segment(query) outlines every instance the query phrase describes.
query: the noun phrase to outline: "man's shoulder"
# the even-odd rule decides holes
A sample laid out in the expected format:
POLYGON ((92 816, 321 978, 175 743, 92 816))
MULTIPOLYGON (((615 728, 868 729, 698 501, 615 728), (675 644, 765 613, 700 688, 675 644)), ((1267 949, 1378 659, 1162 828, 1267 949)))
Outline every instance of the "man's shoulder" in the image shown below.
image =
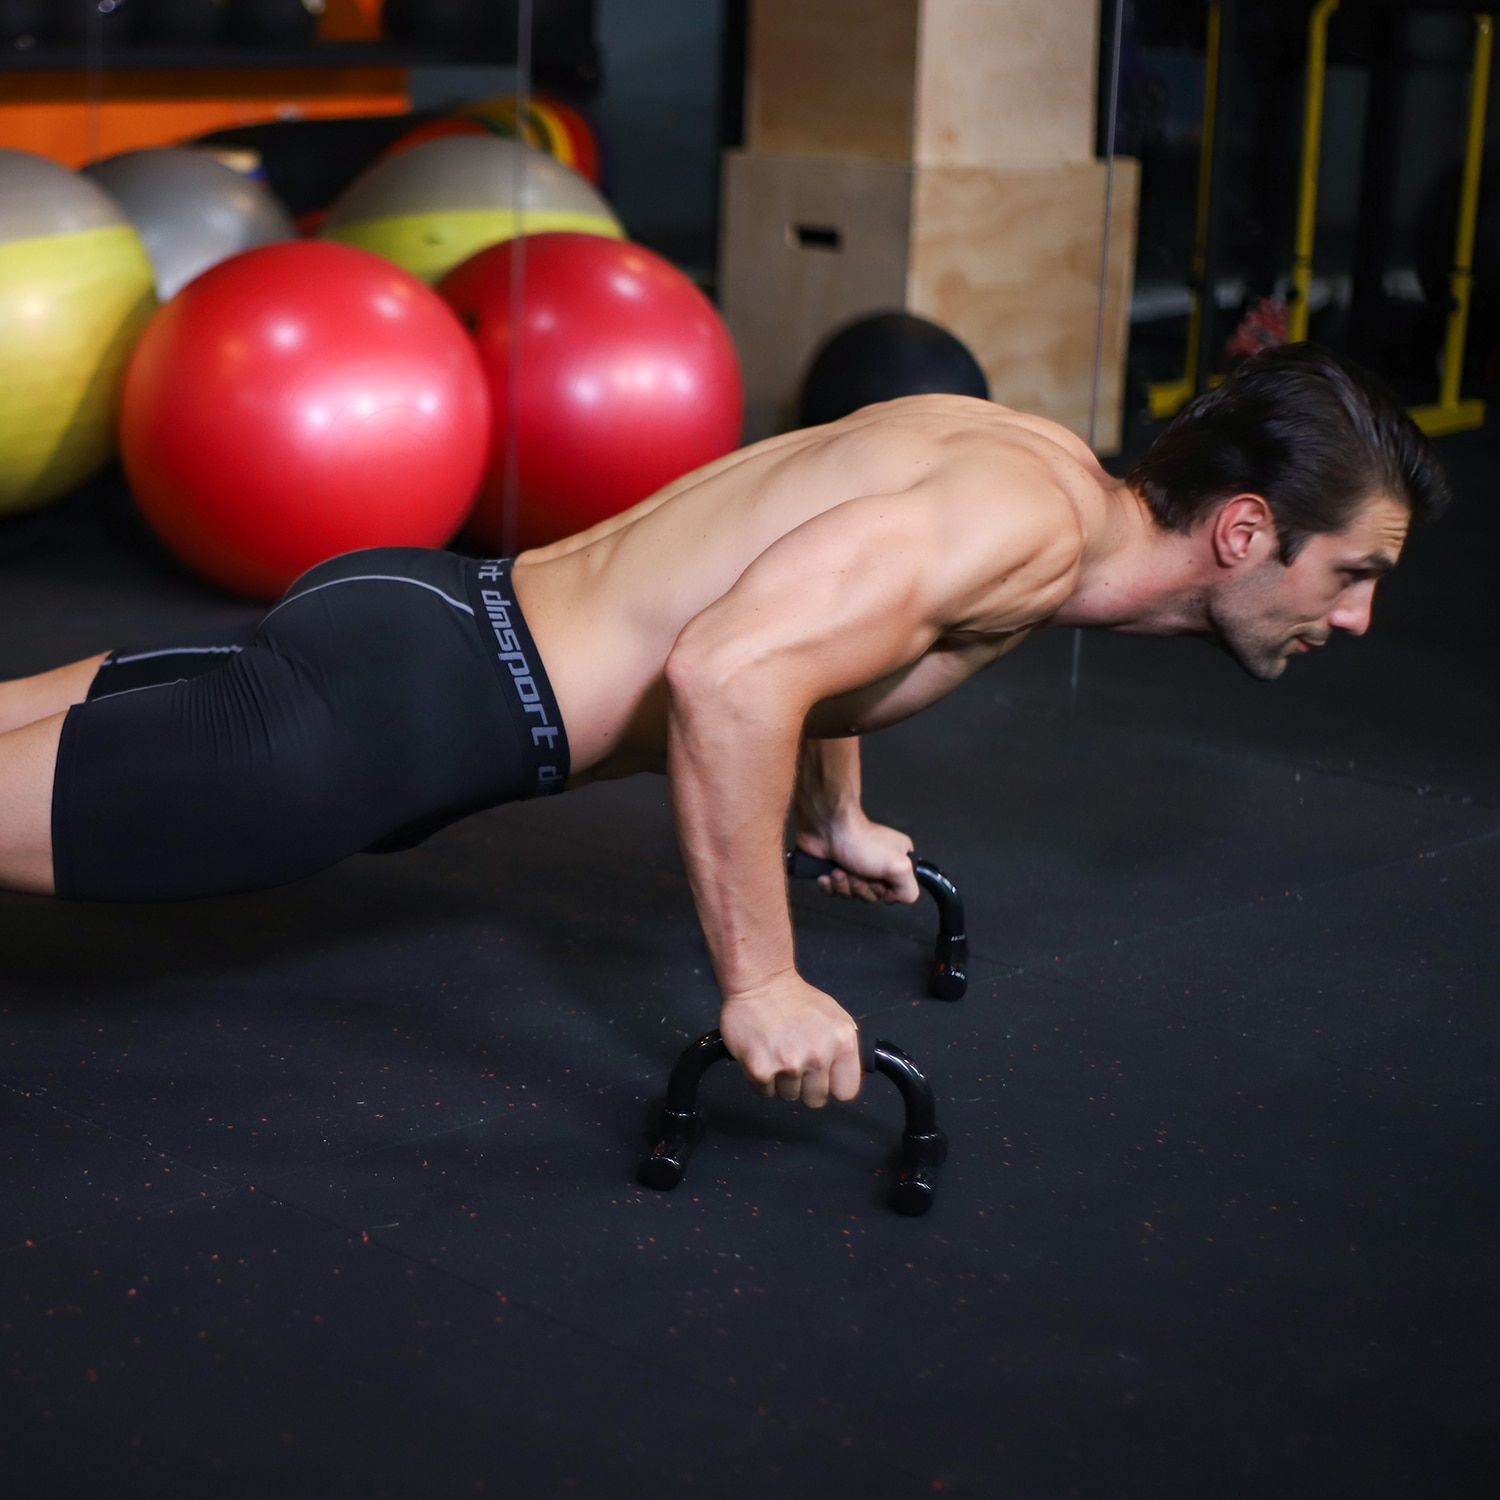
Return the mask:
POLYGON ((1056 421, 983 399, 942 393, 912 395, 865 407, 823 430, 827 431, 867 427, 888 431, 906 427, 939 438, 960 435, 988 435, 999 440, 1024 432, 1081 456, 1091 456, 1086 442, 1073 431, 1056 421))
POLYGON ((1064 542, 1080 534, 1080 511, 1099 491, 1104 477, 1090 451, 1067 430, 1052 423, 999 409, 998 420, 933 427, 924 482, 936 505, 958 509, 970 525, 982 515, 1010 533, 1020 529, 1035 536, 1055 536, 1064 542))
POLYGON ((1019 566, 1035 560, 1047 574, 1066 574, 1083 548, 1083 515, 1104 476, 1085 444, 1057 424, 973 398, 926 394, 874 405, 763 452, 775 465, 773 493, 784 497, 786 514, 806 520, 827 512, 832 525, 869 531, 888 546, 892 525, 902 526, 911 561, 940 556, 945 570, 965 570, 965 559, 984 575, 1013 561, 1019 566))
POLYGON ((881 444, 890 452, 919 456, 929 467, 949 470, 954 481, 968 484, 988 478, 993 483, 1019 482, 1038 493, 1063 501, 1079 483, 1096 485, 1105 477, 1086 442, 1060 423, 970 397, 933 395, 906 398, 866 409, 870 419, 860 435, 881 444))
POLYGON ((1088 538, 1088 517, 1097 507, 1104 475, 1086 446, 1057 424, 1007 413, 1021 420, 987 423, 951 437, 925 488, 931 523, 940 539, 940 550, 971 591, 976 615, 1005 630, 1033 624, 1055 612, 1072 592, 1088 538))

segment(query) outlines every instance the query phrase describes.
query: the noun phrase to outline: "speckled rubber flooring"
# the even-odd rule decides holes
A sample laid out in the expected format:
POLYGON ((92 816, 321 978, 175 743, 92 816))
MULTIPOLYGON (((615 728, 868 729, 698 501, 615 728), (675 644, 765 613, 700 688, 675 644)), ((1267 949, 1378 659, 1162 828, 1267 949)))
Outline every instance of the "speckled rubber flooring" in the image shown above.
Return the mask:
MULTIPOLYGON (((953 1151, 932 1215, 902 1220, 883 1206, 900 1101, 877 1077, 856 1104, 816 1114, 758 1102, 726 1069, 704 1083, 712 1129, 675 1195, 639 1189, 633 1174, 670 1061, 716 1010, 660 782, 648 777, 477 816, 406 855, 364 858, 267 895, 158 907, 71 906, 0 896, 0 1489, 11 1499, 110 1497, 747 1497, 1441 1500, 1492 1494, 1500 1480, 1500 1094, 1500 676, 1495 435, 1447 441, 1463 504, 1383 587, 1375 628, 1261 686, 1197 643, 1087 637, 1075 693, 1068 635, 1035 641, 934 711, 867 744, 868 803, 954 876, 967 897, 973 954, 969 997, 951 1006, 919 998, 931 910, 859 911, 795 889, 803 968, 931 1075, 953 1151)), ((111 479, 0 534, 0 675, 248 613, 179 573, 137 529, 111 479)))

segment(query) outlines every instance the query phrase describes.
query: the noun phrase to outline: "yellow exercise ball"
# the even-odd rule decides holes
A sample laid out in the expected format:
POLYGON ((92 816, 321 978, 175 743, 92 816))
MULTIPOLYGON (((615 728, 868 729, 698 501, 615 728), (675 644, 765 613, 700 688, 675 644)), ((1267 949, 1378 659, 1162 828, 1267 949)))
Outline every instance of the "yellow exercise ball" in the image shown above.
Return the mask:
POLYGON ((452 135, 428 140, 378 161, 354 182, 334 206, 322 231, 323 237, 373 251, 432 284, 479 251, 521 233, 575 232, 623 240, 625 232, 608 204, 581 175, 546 154, 513 140, 481 135, 452 135))
POLYGON ((152 266, 141 239, 114 201, 96 185, 51 160, 23 152, 0 148, 0 516, 33 509, 62 494, 102 467, 115 452, 119 397, 128 357, 157 304, 152 266))

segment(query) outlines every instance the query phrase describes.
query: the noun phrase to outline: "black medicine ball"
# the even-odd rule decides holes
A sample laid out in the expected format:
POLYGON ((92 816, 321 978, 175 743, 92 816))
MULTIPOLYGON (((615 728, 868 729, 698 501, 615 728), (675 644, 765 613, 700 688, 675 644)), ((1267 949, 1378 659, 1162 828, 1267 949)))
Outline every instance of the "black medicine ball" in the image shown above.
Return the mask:
POLYGON ((176 43, 201 43, 215 40, 223 33, 228 13, 227 0, 137 0, 141 13, 140 23, 142 32, 152 40, 176 43))
POLYGON ((325 0, 229 0, 230 30, 232 35, 243 40, 279 44, 291 44, 313 40, 325 8, 325 0))
POLYGON ((988 383, 981 366, 963 343, 938 324, 905 312, 886 312, 863 317, 836 331, 816 353, 804 381, 799 408, 799 425, 806 427, 834 421, 864 406, 908 395, 942 393, 989 399, 988 383))

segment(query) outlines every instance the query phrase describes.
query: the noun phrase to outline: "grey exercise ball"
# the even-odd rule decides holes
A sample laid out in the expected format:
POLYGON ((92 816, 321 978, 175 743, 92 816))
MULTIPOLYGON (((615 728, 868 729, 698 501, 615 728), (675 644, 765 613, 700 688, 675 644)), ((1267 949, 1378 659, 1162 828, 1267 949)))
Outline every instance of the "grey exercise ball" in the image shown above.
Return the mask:
POLYGON ((117 201, 100 187, 53 160, 27 152, 0 147, 0 245, 23 240, 78 234, 93 230, 123 226, 129 221, 117 201))
POLYGON ((183 148, 160 148, 128 152, 90 165, 83 171, 119 203, 140 234, 155 268, 158 295, 163 302, 202 272, 239 252, 268 243, 296 238, 295 226, 285 210, 261 184, 230 168, 203 151, 183 148))

